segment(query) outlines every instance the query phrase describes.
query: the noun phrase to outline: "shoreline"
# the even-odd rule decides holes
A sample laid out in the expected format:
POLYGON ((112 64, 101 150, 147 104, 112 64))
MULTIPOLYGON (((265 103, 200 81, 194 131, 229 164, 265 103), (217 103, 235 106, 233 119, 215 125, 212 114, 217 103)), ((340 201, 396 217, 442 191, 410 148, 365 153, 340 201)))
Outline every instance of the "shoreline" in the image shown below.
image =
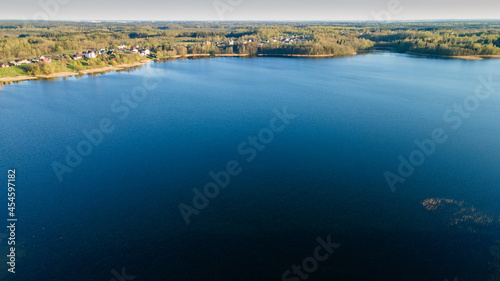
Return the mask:
POLYGON ((247 54, 216 54, 213 56, 218 57, 248 57, 251 55, 247 54))
MULTIPOLYGON (((103 73, 113 71, 118 71, 133 67, 140 66, 151 62, 152 61, 160 61, 164 58, 153 60, 149 59, 131 63, 92 69, 83 70, 76 72, 60 72, 47 75, 26 76, 4 77, 0 77, 0 85, 30 80, 50 79, 52 78, 67 77, 97 73, 103 73)), ((480 55, 458 56, 442 56, 422 53, 404 52, 395 52, 398 53, 440 58, 448 58, 466 60, 479 60, 500 58, 500 55, 480 55)), ((330 58, 352 56, 359 55, 355 52, 350 54, 338 55, 333 54, 315 55, 284 54, 257 54, 256 57, 280 57, 303 58, 330 58)), ((165 58, 166 60, 171 59, 185 58, 202 57, 252 57, 248 54, 217 54, 213 55, 209 54, 189 54, 185 55, 178 55, 165 58)), ((386 49, 381 51, 388 51, 386 49)))
MULTIPOLYGON (((137 62, 119 65, 92 69, 82 70, 75 72, 59 72, 47 75, 26 76, 4 77, 0 77, 0 84, 8 84, 16 82, 20 82, 30 80, 49 79, 63 77, 69 77, 73 76, 97 73, 104 73, 106 72, 123 70, 127 68, 139 66, 143 65, 152 61, 157 61, 182 58, 205 57, 252 57, 248 54, 217 54, 213 55, 209 54, 189 54, 185 55, 178 55, 160 59, 152 60, 150 59, 137 62)), ((290 54, 274 55, 258 54, 257 57, 292 57, 315 58, 320 58, 348 56, 356 55, 357 53, 341 55, 325 54, 327 55, 306 55, 290 54)))
POLYGON ((161 58, 161 59, 165 59, 180 58, 198 57, 208 57, 212 55, 210 54, 188 54, 184 55, 180 55, 170 56, 165 58, 161 58))
POLYGON ((113 71, 123 70, 127 68, 139 66, 143 65, 150 62, 152 60, 141 60, 143 61, 131 63, 113 66, 107 66, 107 67, 83 70, 76 72, 59 72, 47 75, 26 76, 4 77, 0 78, 0 83, 9 84, 15 82, 19 82, 28 80, 32 80, 47 79, 63 77, 68 77, 87 74, 98 73, 103 73, 113 71))
POLYGON ((465 60, 483 60, 483 58, 479 56, 450 56, 448 57, 453 58, 465 60))
POLYGON ((78 72, 57 72, 59 73, 55 73, 48 75, 40 75, 34 76, 36 80, 37 79, 46 79, 62 77, 77 75, 78 75, 78 72))
POLYGON ((178 55, 172 56, 164 58, 160 58, 160 60, 167 59, 165 60, 172 59, 182 58, 201 57, 242 57, 251 56, 248 54, 217 54, 211 55, 213 54, 209 54, 203 53, 205 54, 196 54, 178 55))
POLYGON ((18 76, 14 77, 4 77, 0 78, 0 83, 2 82, 8 84, 8 83, 24 81, 25 80, 34 80, 39 79, 35 76, 18 76))
POLYGON ((500 58, 500 55, 470 55, 468 56, 451 56, 451 58, 454 58, 466 60, 480 60, 489 59, 500 58))
POLYGON ((448 58, 464 60, 474 60, 478 61, 480 60, 489 59, 500 58, 500 55, 476 55, 456 56, 444 56, 428 54, 418 53, 406 52, 406 53, 414 55, 428 56, 432 57, 441 58, 448 58))
POLYGON ((500 58, 500 55, 476 55, 456 56, 446 56, 431 54, 422 53, 410 52, 399 52, 396 50, 392 48, 377 48, 373 50, 375 50, 388 51, 403 54, 409 54, 418 56, 422 56, 438 58, 448 58, 464 60, 480 60, 489 59, 500 58))
POLYGON ((397 50, 398 49, 392 47, 388 47, 378 46, 379 47, 375 47, 371 50, 378 51, 386 51, 403 54, 409 54, 413 55, 430 57, 441 58, 449 58, 465 60, 476 60, 491 59, 500 58, 500 55, 475 55, 453 56, 448 56, 432 54, 423 53, 411 52, 401 52, 397 50))
POLYGON ((265 57, 288 57, 307 58, 327 58, 340 57, 353 56, 357 55, 357 52, 354 52, 354 53, 338 55, 336 54, 332 54, 314 55, 310 55, 290 54, 259 54, 256 56, 265 57))

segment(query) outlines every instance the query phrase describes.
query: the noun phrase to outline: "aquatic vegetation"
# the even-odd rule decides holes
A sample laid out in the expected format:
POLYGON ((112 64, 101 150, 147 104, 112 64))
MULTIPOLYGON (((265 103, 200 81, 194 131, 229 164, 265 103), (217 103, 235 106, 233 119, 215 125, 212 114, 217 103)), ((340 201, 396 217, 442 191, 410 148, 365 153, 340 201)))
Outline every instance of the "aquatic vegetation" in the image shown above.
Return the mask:
POLYGON ((441 198, 431 198, 423 201, 422 204, 425 209, 429 211, 439 212, 440 213, 449 216, 449 220, 448 225, 451 226, 467 227, 469 231, 473 231, 473 226, 488 226, 495 222, 495 218, 489 215, 479 211, 471 204, 467 203, 463 201, 459 201, 451 199, 441 198))

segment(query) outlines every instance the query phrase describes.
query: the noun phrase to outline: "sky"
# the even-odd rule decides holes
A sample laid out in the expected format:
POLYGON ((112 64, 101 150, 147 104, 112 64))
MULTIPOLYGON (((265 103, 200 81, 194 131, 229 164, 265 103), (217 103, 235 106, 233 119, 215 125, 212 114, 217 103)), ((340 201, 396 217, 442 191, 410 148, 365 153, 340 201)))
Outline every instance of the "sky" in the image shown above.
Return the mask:
POLYGON ((241 20, 264 21, 313 21, 404 20, 457 19, 500 19, 500 0, 346 0, 201 0, 80 0, 0 0, 0 19, 15 19, 30 20, 34 19, 53 20, 118 20, 193 21, 234 21, 241 20))

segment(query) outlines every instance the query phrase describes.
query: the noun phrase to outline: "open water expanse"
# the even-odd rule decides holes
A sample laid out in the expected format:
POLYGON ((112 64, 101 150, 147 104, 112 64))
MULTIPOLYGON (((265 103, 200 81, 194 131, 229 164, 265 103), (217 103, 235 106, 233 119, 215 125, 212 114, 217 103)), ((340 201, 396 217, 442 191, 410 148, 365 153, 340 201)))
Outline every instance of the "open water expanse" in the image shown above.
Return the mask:
POLYGON ((489 269, 490 249, 500 238, 500 60, 471 61, 429 58, 388 53, 377 53, 350 57, 326 59, 256 58, 220 58, 155 62, 126 71, 45 81, 28 81, 0 87, 0 187, 0 197, 5 218, 0 248, 0 280, 59 281, 267 280, 327 280, 386 281, 417 280, 487 280, 493 272, 489 269), (7 170, 16 169, 16 275, 7 272, 7 170))

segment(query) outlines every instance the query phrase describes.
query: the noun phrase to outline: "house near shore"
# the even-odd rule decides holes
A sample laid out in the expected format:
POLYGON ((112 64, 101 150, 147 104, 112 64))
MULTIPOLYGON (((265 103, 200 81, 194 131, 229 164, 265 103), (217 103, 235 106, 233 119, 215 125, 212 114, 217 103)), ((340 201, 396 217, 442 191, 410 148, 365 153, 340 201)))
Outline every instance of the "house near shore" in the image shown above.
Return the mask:
POLYGON ((38 59, 34 59, 38 61, 36 62, 41 62, 50 63, 51 61, 51 59, 49 58, 47 58, 43 56, 42 56, 38 59))
POLYGON ((96 58, 96 53, 93 51, 87 51, 85 54, 85 58, 90 59, 96 58))
POLYGON ((82 54, 75 54, 73 57, 74 60, 78 60, 83 58, 82 54))
POLYGON ((140 52, 140 55, 143 56, 150 55, 150 53, 149 49, 145 48, 144 50, 143 48, 140 52))
POLYGON ((10 65, 6 63, 0 63, 0 68, 6 68, 10 67, 10 65))
POLYGON ((31 64, 29 63, 31 63, 31 60, 27 59, 19 59, 21 60, 16 60, 13 65, 31 64))

